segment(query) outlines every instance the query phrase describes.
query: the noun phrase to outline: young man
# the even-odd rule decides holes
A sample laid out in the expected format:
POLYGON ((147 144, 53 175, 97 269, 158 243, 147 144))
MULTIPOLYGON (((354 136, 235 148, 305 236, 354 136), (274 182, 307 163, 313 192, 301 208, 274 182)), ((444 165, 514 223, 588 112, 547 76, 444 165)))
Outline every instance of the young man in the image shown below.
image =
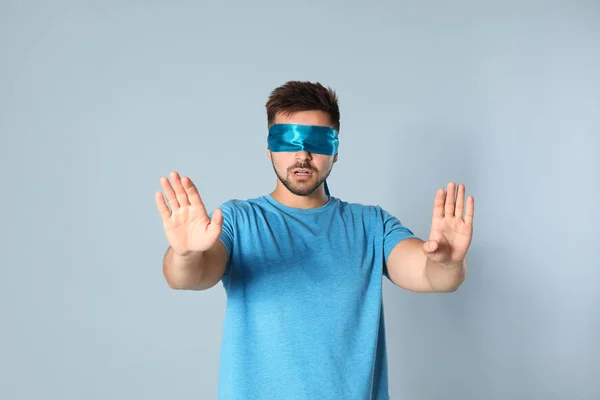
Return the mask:
POLYGON ((328 195, 326 180, 337 158, 340 113, 335 92, 317 83, 291 81, 273 90, 266 105, 269 130, 267 155, 278 178, 275 190, 270 194, 248 200, 230 200, 208 215, 193 181, 174 172, 160 180, 169 205, 160 191, 156 193, 156 200, 170 247, 164 256, 164 276, 173 289, 204 290, 222 282, 228 298, 221 353, 219 399, 305 399, 309 400, 388 399, 387 361, 382 299, 382 277, 407 290, 418 292, 453 292, 464 281, 466 270, 465 257, 471 242, 474 204, 472 195, 465 200, 465 187, 448 183, 447 190, 439 189, 434 200, 431 230, 427 242, 419 239, 396 218, 380 207, 350 203, 328 195))

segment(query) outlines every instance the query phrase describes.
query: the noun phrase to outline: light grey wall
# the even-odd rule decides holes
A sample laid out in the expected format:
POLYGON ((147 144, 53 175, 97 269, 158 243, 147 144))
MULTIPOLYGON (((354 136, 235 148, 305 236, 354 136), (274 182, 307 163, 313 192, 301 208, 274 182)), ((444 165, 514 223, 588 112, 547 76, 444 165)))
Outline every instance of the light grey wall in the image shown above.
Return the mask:
POLYGON ((160 177, 175 169, 195 179, 209 209, 230 198, 252 198, 270 191, 276 181, 266 154, 264 104, 269 91, 289 79, 319 80, 339 92, 342 113, 341 156, 329 182, 333 194, 345 200, 382 205, 422 237, 428 234, 434 190, 452 180, 463 182, 476 200, 475 236, 470 254, 470 277, 458 292, 447 295, 412 294, 385 284, 385 299, 392 399, 566 399, 600 399, 600 280, 598 199, 600 195, 600 5, 599 1, 449 2, 443 0, 379 2, 318 1, 202 2, 180 1, 75 2, 0 2, 0 149, 2 222, 0 297, 0 399, 215 399, 225 297, 221 286, 199 293, 170 291, 161 273, 161 258, 167 245, 153 199, 160 177))

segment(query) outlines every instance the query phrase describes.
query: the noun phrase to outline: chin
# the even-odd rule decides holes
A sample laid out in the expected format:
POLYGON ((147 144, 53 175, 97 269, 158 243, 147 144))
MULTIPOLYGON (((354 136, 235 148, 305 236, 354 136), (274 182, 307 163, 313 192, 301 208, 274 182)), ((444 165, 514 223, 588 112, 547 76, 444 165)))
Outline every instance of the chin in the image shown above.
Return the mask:
POLYGON ((327 176, 323 179, 319 179, 320 175, 318 171, 314 171, 314 175, 310 179, 300 183, 297 181, 296 176, 287 171, 287 174, 283 175, 278 173, 277 169, 274 168, 275 173, 282 185, 290 192, 295 195, 304 197, 312 195, 323 183, 327 176))
POLYGON ((284 186, 293 194, 299 196, 309 196, 317 190, 321 183, 319 182, 307 182, 304 184, 298 184, 292 181, 288 180, 281 180, 284 186))
POLYGON ((311 188, 295 188, 294 190, 290 190, 294 195, 301 196, 305 197, 310 195, 314 193, 315 192, 317 188, 315 187, 311 188))

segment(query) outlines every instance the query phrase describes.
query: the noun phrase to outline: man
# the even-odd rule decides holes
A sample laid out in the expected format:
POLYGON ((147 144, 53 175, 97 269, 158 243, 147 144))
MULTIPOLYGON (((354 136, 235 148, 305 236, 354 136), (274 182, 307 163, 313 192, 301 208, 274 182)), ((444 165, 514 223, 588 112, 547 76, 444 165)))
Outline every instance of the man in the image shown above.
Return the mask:
POLYGON ((326 180, 338 158, 340 118, 336 92, 317 83, 291 81, 272 91, 266 105, 269 130, 267 153, 278 179, 274 192, 254 199, 228 201, 209 215, 193 182, 175 172, 160 180, 169 205, 160 191, 156 193, 156 200, 170 247, 164 256, 164 276, 173 289, 204 290, 222 282, 227 294, 227 305, 221 353, 219 399, 305 399, 309 400, 388 399, 387 361, 382 299, 382 277, 407 290, 418 292, 453 292, 465 280, 466 266, 465 257, 471 242, 474 204, 472 195, 465 201, 465 186, 448 183, 447 190, 439 189, 435 197, 430 235, 427 241, 420 240, 396 218, 380 207, 349 203, 328 195, 326 180))

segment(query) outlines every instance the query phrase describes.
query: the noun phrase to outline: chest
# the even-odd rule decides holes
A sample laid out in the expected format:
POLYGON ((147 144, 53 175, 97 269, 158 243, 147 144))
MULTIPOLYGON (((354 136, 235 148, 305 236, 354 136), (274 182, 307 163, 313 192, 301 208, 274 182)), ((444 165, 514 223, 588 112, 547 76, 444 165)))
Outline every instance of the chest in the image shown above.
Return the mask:
POLYGON ((233 265, 238 283, 249 289, 261 290, 304 291, 346 291, 361 290, 366 282, 381 278, 383 246, 380 229, 368 225, 359 220, 338 215, 322 218, 317 217, 299 220, 289 217, 277 215, 265 218, 261 223, 246 227, 245 233, 239 232, 236 237, 233 265))

